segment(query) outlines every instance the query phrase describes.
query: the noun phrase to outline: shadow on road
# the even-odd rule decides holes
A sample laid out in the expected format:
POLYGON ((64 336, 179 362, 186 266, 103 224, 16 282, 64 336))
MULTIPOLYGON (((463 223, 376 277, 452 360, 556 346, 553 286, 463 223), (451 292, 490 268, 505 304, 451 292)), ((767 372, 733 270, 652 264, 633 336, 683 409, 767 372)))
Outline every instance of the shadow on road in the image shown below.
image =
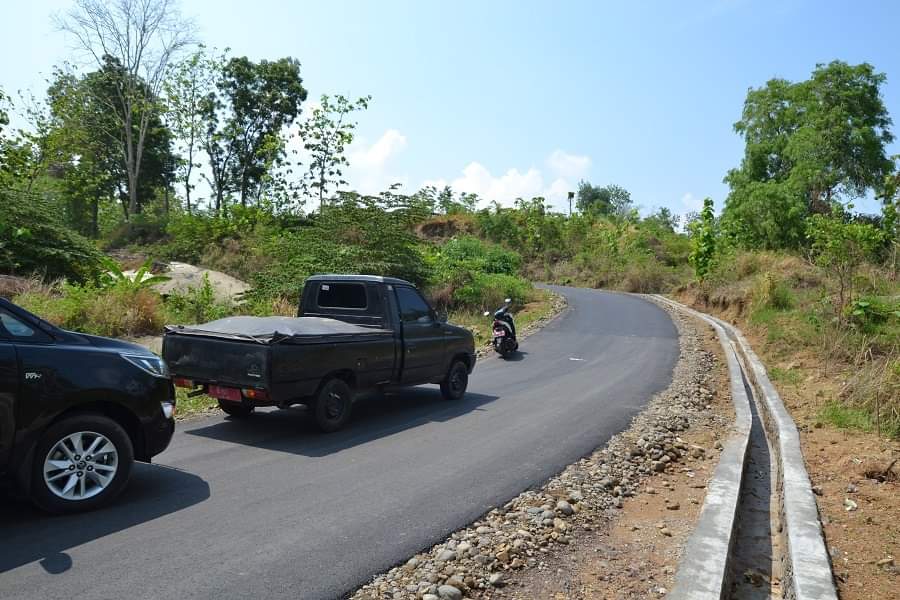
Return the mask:
POLYGON ((519 362, 524 360, 527 356, 529 352, 518 350, 512 354, 505 359, 501 358, 501 360, 505 360, 507 362, 519 362))
POLYGON ((72 559, 65 551, 71 548, 170 514, 206 500, 210 495, 209 485, 198 476, 168 467, 138 463, 134 467, 129 485, 110 507, 77 515, 53 516, 40 512, 26 502, 0 495, 0 531, 2 535, 0 546, 0 574, 37 560, 49 574, 60 574, 73 567, 72 559))
POLYGON ((383 394, 372 394, 360 397, 354 405, 351 422, 337 433, 323 434, 318 431, 304 408, 281 410, 258 411, 246 419, 228 419, 214 424, 184 431, 188 434, 265 449, 313 457, 320 457, 431 422, 444 422, 473 411, 497 399, 497 396, 468 392, 463 400, 455 401, 444 401, 436 387, 417 387, 383 394))

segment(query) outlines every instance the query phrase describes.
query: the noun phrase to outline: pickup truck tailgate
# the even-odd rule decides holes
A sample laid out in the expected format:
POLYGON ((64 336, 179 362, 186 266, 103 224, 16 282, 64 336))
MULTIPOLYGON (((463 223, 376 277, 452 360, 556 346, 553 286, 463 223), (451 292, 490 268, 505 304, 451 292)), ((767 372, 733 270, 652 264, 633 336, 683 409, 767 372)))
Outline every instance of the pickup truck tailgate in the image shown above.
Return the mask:
POLYGON ((165 334, 163 346, 163 356, 173 376, 209 382, 233 385, 237 387, 258 387, 267 385, 269 346, 265 344, 191 334, 170 333, 165 334))

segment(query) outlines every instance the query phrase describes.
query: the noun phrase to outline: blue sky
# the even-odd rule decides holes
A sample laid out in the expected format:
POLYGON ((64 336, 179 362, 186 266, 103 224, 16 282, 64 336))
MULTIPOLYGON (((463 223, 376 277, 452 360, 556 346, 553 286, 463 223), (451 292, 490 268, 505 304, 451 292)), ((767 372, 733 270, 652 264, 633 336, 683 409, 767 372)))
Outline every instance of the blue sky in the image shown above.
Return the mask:
MULTIPOLYGON (((182 13, 195 19, 203 42, 255 59, 294 56, 301 61, 304 80, 312 99, 322 93, 371 94, 375 99, 360 117, 359 138, 351 150, 351 183, 369 193, 397 180, 411 191, 426 183, 446 183, 507 202, 516 196, 547 195, 558 202, 583 177, 597 184, 615 183, 626 187, 644 211, 665 205, 678 213, 696 209, 707 195, 720 207, 728 191, 721 178, 741 160, 742 142, 732 130, 747 90, 773 77, 805 79, 817 63, 840 59, 853 63, 869 61, 889 77, 883 96, 900 129, 900 47, 897 42, 900 2, 731 1, 693 2, 515 2, 339 1, 325 2, 182 0, 182 13)), ((52 66, 72 55, 69 41, 53 27, 50 15, 70 7, 70 0, 33 0, 6 6, 0 28, 0 87, 9 92, 27 88, 39 93, 52 66)), ((857 208, 876 211, 875 201, 861 201, 857 208)))

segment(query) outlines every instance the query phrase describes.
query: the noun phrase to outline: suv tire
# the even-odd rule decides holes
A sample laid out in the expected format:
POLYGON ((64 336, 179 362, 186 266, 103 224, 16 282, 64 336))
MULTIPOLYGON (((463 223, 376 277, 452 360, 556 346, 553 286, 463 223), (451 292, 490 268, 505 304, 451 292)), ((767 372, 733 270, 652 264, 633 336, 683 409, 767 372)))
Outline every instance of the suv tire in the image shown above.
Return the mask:
POLYGON ((50 426, 39 439, 34 456, 32 475, 31 498, 36 505, 47 512, 62 514, 96 509, 112 501, 125 487, 130 476, 134 460, 134 451, 130 437, 116 421, 100 414, 78 414, 66 418, 50 426))

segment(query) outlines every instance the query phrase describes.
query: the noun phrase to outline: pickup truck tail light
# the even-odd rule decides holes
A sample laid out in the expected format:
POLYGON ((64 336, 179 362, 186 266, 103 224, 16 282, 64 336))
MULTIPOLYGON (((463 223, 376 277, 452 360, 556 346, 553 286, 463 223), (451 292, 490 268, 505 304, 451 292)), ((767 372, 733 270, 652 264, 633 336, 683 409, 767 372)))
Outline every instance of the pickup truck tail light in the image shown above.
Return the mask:
POLYGON ((266 390, 256 389, 250 388, 248 389, 242 389, 242 393, 245 398, 256 400, 268 400, 268 394, 266 390))
POLYGON ((193 388, 194 384, 193 380, 184 378, 174 378, 173 382, 175 386, 179 387, 188 388, 193 388))

